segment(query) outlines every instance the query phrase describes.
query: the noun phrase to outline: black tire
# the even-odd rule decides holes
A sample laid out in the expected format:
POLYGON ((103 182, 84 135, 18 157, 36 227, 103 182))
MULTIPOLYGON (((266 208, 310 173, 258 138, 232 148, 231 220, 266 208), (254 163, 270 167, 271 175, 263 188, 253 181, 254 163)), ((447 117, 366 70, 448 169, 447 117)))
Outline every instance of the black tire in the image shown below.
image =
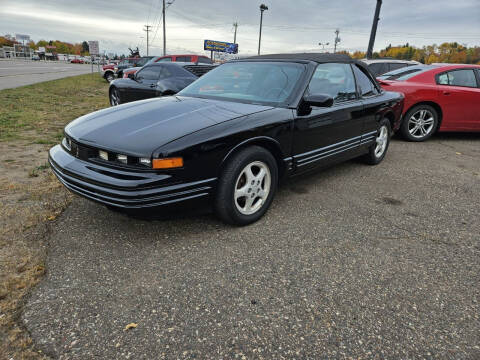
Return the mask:
POLYGON ((109 93, 109 97, 110 105, 112 106, 116 106, 121 104, 121 100, 119 91, 118 90, 114 85, 110 90, 109 93))
POLYGON ((436 131, 438 127, 439 119, 438 112, 431 105, 421 104, 411 108, 405 115, 400 128, 400 132, 405 139, 409 141, 418 142, 424 141, 431 137, 436 131), (418 117, 421 124, 419 128, 414 132, 416 124, 414 121, 418 117), (425 115, 423 119, 420 118, 423 110, 425 115), (429 119, 433 119, 427 123, 429 119))
POLYGON ((390 121, 384 118, 380 121, 379 126, 376 137, 375 142, 369 147, 368 152, 362 159, 369 165, 375 165, 379 164, 383 160, 386 155, 389 146, 392 133, 390 121), (377 151, 377 147, 381 146, 379 141, 385 141, 384 147, 378 149, 378 150, 382 149, 381 153, 377 151), (382 129, 385 129, 386 133, 386 139, 382 138, 382 129))
POLYGON ((214 200, 214 206, 215 212, 220 219, 227 223, 235 225, 246 225, 254 222, 260 219, 268 209, 275 195, 278 182, 278 168, 276 160, 270 152, 264 148, 259 146, 251 146, 240 151, 231 158, 226 165, 219 179, 216 196, 214 200), (252 170, 252 174, 255 175, 254 171, 256 167, 260 170, 257 174, 260 178, 260 171, 263 170, 267 174, 255 184, 248 182, 245 173, 247 166, 252 170), (243 211, 248 208, 247 202, 251 199, 253 208, 258 207, 253 213, 242 213, 239 208, 244 201, 243 211), (241 190, 242 188, 246 189, 245 196, 235 198, 236 190, 241 190), (270 175, 270 183, 268 187, 268 192, 263 199, 261 195, 267 187, 268 179, 270 175), (239 189, 236 185, 242 185, 239 189))
POLYGON ((113 73, 111 72, 107 72, 104 77, 106 81, 110 83, 111 82, 116 79, 115 78, 115 77, 113 73))

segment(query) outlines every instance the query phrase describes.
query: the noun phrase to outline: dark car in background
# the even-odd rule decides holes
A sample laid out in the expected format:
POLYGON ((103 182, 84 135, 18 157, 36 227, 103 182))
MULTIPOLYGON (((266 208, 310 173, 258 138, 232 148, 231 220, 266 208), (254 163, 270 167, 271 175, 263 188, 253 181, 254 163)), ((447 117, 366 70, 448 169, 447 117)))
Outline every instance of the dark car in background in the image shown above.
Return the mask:
POLYGON ((410 60, 401 60, 385 58, 378 59, 362 59, 361 61, 365 63, 368 67, 371 73, 376 77, 388 72, 403 68, 405 67, 419 65, 420 63, 416 61, 410 60))
POLYGON ((146 56, 142 57, 130 58, 122 60, 115 68, 115 75, 118 79, 123 77, 123 70, 133 67, 141 67, 145 65, 149 60, 153 58, 153 56, 146 56))
MULTIPOLYGON (((154 57, 147 62, 144 66, 154 62, 179 62, 200 64, 211 65, 215 65, 208 57, 199 55, 169 55, 165 56, 154 57)), ((123 70, 123 78, 127 77, 131 74, 135 74, 141 67, 137 66, 138 67, 133 67, 123 70)))
MULTIPOLYGON (((87 198, 117 209, 152 209, 156 207, 209 198, 217 215, 225 222, 240 225, 252 223, 264 215, 274 198, 279 179, 303 174, 309 171, 360 156, 369 164, 378 164, 385 158, 393 127, 397 129, 403 105, 403 95, 382 90, 364 65, 345 55, 313 54, 279 54, 262 56, 228 62, 213 69, 174 96, 144 100, 105 109, 80 117, 66 126, 63 142, 49 150, 49 162, 54 173, 68 189, 87 198)), ((374 187, 376 178, 370 179, 374 187)))
POLYGON ((151 63, 143 67, 138 72, 129 75, 129 78, 124 78, 115 80, 110 84, 109 94, 110 104, 113 106, 128 102, 155 97, 175 94, 207 72, 211 70, 214 66, 210 65, 198 65, 191 63, 182 63, 177 62, 173 63, 151 63))

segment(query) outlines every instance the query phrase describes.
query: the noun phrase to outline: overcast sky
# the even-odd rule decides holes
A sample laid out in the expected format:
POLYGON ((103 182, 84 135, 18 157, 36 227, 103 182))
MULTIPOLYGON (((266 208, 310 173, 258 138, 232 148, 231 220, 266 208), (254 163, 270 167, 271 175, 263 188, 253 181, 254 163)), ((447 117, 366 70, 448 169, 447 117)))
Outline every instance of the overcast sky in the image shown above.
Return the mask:
MULTIPOLYGON (((152 25, 150 54, 162 55, 161 0, 0 0, 0 34, 29 34, 33 40, 61 40, 69 42, 80 42, 84 40, 100 40, 100 51, 128 53, 128 47, 139 46, 143 55, 146 48, 146 34, 142 29, 145 24, 152 25)), ((308 51, 322 50, 318 42, 330 42, 326 49, 333 50, 334 31, 337 27, 341 31, 339 49, 366 51, 376 0, 264 0, 269 9, 265 12, 262 35, 262 53, 308 51)), ((413 45, 420 46, 448 41, 456 41, 469 46, 480 45, 480 0, 383 0, 375 48, 379 50, 389 44, 396 45, 408 42, 413 45)), ((251 0, 176 0, 167 8, 167 53, 190 52, 203 54, 203 40, 207 39, 233 42, 233 22, 238 22, 237 41, 240 55, 255 54, 258 46, 259 8, 261 1, 251 0)))

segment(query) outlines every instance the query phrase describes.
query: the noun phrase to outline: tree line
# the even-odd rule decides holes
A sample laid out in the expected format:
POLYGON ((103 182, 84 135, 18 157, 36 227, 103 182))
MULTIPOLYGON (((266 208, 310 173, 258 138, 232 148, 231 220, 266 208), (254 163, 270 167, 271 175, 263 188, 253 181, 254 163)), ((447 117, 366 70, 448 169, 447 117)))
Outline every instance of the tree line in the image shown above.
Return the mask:
MULTIPOLYGON (((425 64, 440 63, 452 63, 475 64, 480 64, 480 46, 469 47, 455 42, 446 42, 439 45, 435 44, 426 46, 419 48, 408 44, 397 46, 390 45, 378 52, 373 53, 373 58, 379 58, 388 57, 403 60, 414 60, 425 64)), ((361 59, 366 57, 366 52, 356 51, 357 52, 347 53, 354 58, 361 59)))
MULTIPOLYGON (((80 43, 71 43, 65 42, 58 40, 52 40, 48 41, 44 40, 40 40, 37 42, 31 41, 27 44, 32 50, 36 50, 40 47, 45 47, 49 46, 56 47, 52 49, 55 53, 88 56, 89 54, 89 46, 87 40, 80 43)), ((5 46, 14 46, 15 43, 20 43, 20 42, 8 39, 5 37, 0 36, 0 47, 5 46)))

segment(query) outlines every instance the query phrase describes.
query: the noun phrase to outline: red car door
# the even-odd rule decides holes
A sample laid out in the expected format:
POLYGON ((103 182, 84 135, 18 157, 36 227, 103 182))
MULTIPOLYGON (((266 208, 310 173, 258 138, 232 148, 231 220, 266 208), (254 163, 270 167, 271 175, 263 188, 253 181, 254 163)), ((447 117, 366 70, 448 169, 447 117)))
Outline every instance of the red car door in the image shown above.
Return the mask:
POLYGON ((461 68, 449 71, 438 74, 436 78, 438 86, 440 101, 443 113, 443 118, 441 128, 443 130, 461 131, 476 130, 480 129, 480 92, 474 70, 461 68))

